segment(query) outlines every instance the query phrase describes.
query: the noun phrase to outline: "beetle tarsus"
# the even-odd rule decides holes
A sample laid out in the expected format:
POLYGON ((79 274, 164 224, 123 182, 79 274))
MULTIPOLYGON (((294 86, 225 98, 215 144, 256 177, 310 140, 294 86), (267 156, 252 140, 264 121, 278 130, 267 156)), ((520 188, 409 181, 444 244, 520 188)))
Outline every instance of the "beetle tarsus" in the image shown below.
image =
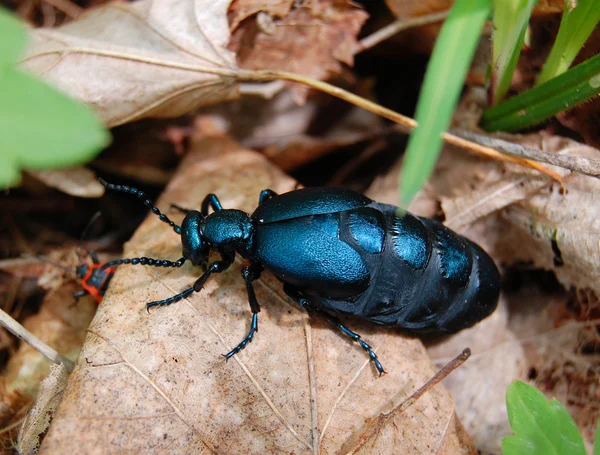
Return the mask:
POLYGON ((311 316, 318 313, 326 320, 337 327, 339 329, 347 336, 358 343, 367 353, 374 364, 380 376, 386 373, 375 352, 374 352, 369 344, 362 340, 361 336, 344 326, 337 318, 322 310, 311 305, 309 301, 301 295, 301 294, 297 289, 290 285, 284 283, 284 291, 290 298, 298 303, 311 316))
POLYGON ((250 330, 246 337, 233 349, 228 353, 223 355, 226 359, 226 361, 245 348, 253 339, 254 335, 258 330, 258 324, 257 319, 258 315, 257 313, 253 313, 250 330))

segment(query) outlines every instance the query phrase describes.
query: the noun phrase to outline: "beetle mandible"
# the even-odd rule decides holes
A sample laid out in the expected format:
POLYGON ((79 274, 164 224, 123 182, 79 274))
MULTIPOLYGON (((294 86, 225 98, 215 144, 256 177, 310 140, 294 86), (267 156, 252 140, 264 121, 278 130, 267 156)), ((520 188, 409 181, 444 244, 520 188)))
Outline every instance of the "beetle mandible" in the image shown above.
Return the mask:
POLYGON ((261 191, 258 208, 250 215, 237 209, 224 209, 216 195, 210 193, 204 200, 199 211, 175 207, 186 214, 181 227, 174 223, 137 189, 100 181, 106 188, 135 195, 161 219, 181 235, 183 257, 176 261, 140 257, 120 259, 104 264, 105 268, 126 264, 166 267, 180 267, 188 260, 206 270, 191 287, 167 299, 147 303, 147 308, 174 303, 200 290, 213 273, 221 273, 231 266, 237 253, 250 262, 242 270, 252 315, 250 329, 245 338, 225 356, 228 360, 251 342, 258 328, 259 305, 252 284, 266 268, 283 283, 284 292, 311 315, 318 314, 336 326, 365 350, 381 375, 385 371, 371 347, 330 313, 353 315, 377 324, 415 331, 433 331, 453 333, 471 326, 491 314, 497 305, 500 287, 500 274, 492 259, 478 246, 435 221, 406 213, 398 217, 398 207, 378 203, 361 194, 343 188, 304 188, 279 195, 271 190, 261 191), (207 264, 212 249, 220 253, 221 260, 207 264))

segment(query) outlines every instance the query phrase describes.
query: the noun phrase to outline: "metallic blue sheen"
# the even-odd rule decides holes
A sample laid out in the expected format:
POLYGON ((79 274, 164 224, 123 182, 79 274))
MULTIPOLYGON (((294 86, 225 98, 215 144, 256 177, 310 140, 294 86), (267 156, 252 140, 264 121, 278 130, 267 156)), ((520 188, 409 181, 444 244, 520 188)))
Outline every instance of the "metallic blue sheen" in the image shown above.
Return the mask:
POLYGON ((260 204, 251 217, 259 224, 263 224, 287 220, 312 215, 319 215, 340 212, 368 205, 372 203, 371 199, 353 191, 341 188, 317 188, 300 189, 279 195, 260 204))
POLYGON ((204 218, 200 211, 189 211, 182 224, 181 229, 182 251, 185 258, 190 260, 195 265, 200 265, 205 261, 209 253, 208 245, 203 240, 200 235, 199 228, 204 218))
POLYGON ((407 213, 403 217, 395 217, 392 223, 393 241, 395 250, 398 256, 414 269, 424 269, 427 265, 429 260, 428 241, 427 231, 419 219, 407 213))
POLYGON ((292 219, 275 223, 259 225, 254 238, 255 249, 250 255, 251 260, 259 262, 284 282, 302 288, 308 288, 313 291, 331 298, 342 298, 359 295, 369 286, 370 274, 359 252, 346 243, 339 239, 339 218, 335 213, 292 219))
POLYGON ((460 286, 466 285, 471 274, 472 262, 470 255, 468 255, 464 245, 454 233, 445 228, 440 226, 441 228, 434 231, 436 235, 438 245, 437 249, 440 262, 440 269, 443 277, 460 286))
POLYGON ((348 219, 350 231, 360 248, 371 254, 381 253, 383 249, 385 233, 384 220, 380 211, 370 208, 361 208, 350 213, 348 219))

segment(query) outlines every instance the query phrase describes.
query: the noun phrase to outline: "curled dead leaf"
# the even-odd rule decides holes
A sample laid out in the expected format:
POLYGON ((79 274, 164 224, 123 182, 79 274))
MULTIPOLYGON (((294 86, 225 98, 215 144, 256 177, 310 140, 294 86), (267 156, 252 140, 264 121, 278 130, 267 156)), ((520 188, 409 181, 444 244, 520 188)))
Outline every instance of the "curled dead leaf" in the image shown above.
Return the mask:
POLYGON ((176 117, 200 106, 221 102, 237 97, 236 68, 233 54, 225 48, 229 40, 229 29, 226 15, 230 0, 143 0, 133 3, 111 3, 92 10, 77 20, 57 28, 32 30, 30 44, 22 63, 24 68, 42 76, 59 88, 94 107, 108 126, 114 126, 145 117, 176 117))
MULTIPOLYGON (((311 320, 283 295, 281 284, 265 272, 255 287, 261 307, 258 334, 246 349, 226 363, 221 355, 238 343, 247 330, 250 319, 244 282, 239 275, 239 259, 227 272, 212 277, 203 290, 174 305, 157 309, 148 315, 143 303, 175 294, 197 278, 199 271, 187 265, 175 270, 123 267, 118 270, 91 326, 84 348, 41 450, 47 453, 87 452, 93 450, 138 452, 187 453, 213 452, 235 454, 293 453, 297 454, 338 453, 349 439, 361 432, 368 421, 383 412, 389 412, 434 374, 420 340, 403 337, 393 331, 357 323, 351 323, 375 348, 389 373, 380 379, 363 351, 318 319, 311 320)), ((196 144, 158 204, 162 208, 173 202, 188 207, 198 207, 206 193, 216 192, 225 206, 251 211, 256 207, 259 191, 267 187, 279 192, 293 189, 295 183, 257 154, 242 149, 223 137, 196 144)), ((440 453, 459 437, 451 398, 442 386, 436 386, 395 422, 403 431, 393 433, 394 445, 375 440, 373 447, 382 454, 401 444, 411 453, 440 453)), ((145 221, 127 245, 125 255, 176 258, 181 254, 180 239, 153 215, 145 221)), ((459 445, 472 451, 467 440, 459 445)))
MULTIPOLYGON (((354 56, 360 49, 356 38, 368 15, 364 10, 350 3, 333 0, 306 0, 300 5, 291 9, 285 16, 273 21, 272 27, 265 31, 261 30, 257 23, 248 21, 240 25, 233 33, 229 48, 236 52, 239 66, 246 69, 263 70, 269 69, 292 72, 320 80, 324 80, 342 71, 341 62, 353 66, 354 56)), ((308 89, 304 87, 297 87, 299 99, 303 101, 308 89)), ((253 2, 258 9, 261 2, 253 2)))

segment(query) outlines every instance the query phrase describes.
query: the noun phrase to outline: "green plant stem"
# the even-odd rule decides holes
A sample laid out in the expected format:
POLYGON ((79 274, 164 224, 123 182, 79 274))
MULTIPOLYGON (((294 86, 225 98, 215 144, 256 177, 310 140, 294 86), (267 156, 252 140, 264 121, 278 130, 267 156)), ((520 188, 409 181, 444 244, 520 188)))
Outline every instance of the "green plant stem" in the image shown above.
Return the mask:
POLYGON ((418 125, 410 136, 400 179, 400 204, 405 209, 416 193, 428 179, 434 167, 442 146, 442 134, 448 128, 464 82, 465 76, 480 38, 482 28, 491 11, 492 5, 491 0, 456 0, 447 19, 443 24, 427 68, 415 115, 418 125))
POLYGON ((483 127, 489 131, 516 131, 539 123, 582 102, 600 94, 600 54, 599 54, 546 83, 525 92, 485 111, 482 118, 483 127))
POLYGON ((596 0, 577 0, 577 3, 572 0, 565 0, 565 11, 563 15, 556 40, 545 64, 537 80, 537 85, 540 85, 565 72, 570 66, 587 39, 600 19, 600 3, 596 0), (573 3, 577 6, 572 7, 573 3))

